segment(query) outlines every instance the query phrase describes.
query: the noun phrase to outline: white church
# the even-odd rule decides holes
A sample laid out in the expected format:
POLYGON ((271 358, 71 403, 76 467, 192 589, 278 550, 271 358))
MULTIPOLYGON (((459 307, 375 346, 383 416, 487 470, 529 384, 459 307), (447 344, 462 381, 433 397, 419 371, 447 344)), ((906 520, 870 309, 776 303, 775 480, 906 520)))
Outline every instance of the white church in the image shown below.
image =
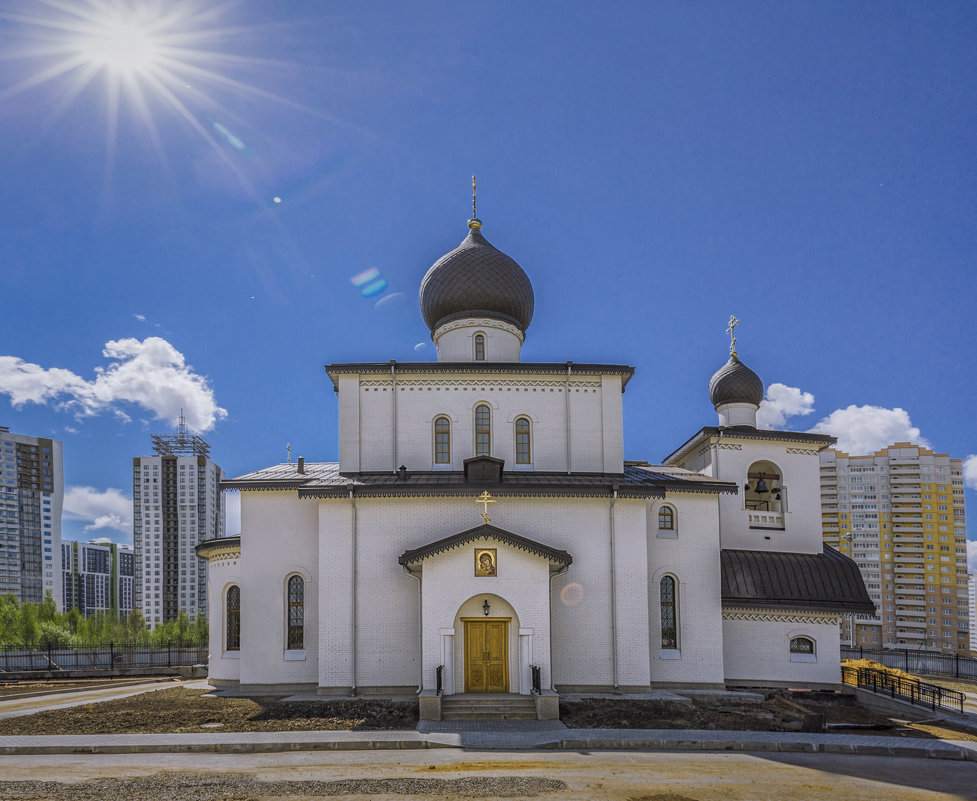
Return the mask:
POLYGON ((834 687, 840 683, 840 618, 874 610, 855 563, 822 544, 818 452, 834 443, 830 436, 758 429, 755 418, 764 393, 761 379, 733 354, 708 385, 719 423, 696 432, 659 465, 623 460, 623 394, 635 368, 617 364, 523 362, 522 348, 535 306, 532 285, 522 267, 483 238, 481 221, 472 218, 465 241, 430 267, 420 286, 420 306, 437 351, 437 362, 369 362, 326 365, 339 405, 339 462, 279 464, 225 481, 222 487, 241 491, 242 534, 201 543, 196 550, 208 562, 211 684, 250 693, 316 692, 324 697, 419 695, 422 718, 440 718, 442 698, 507 695, 534 701, 539 718, 556 717, 558 693, 643 692, 665 687, 783 686, 834 687))

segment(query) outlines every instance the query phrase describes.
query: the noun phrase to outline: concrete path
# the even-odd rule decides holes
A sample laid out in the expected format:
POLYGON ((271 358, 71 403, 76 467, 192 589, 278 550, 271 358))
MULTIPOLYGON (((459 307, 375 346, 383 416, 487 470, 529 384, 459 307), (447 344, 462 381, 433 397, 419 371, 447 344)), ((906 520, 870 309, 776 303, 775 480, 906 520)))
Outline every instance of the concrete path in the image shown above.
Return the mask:
POLYGON ((192 689, 210 689, 206 680, 180 681, 168 680, 140 683, 98 687, 93 688, 6 699, 0 698, 0 719, 15 717, 51 710, 117 699, 152 691, 180 686, 192 689))
POLYGON ((0 755, 164 753, 266 753, 292 751, 373 750, 458 748, 478 750, 584 750, 717 751, 846 754, 929 758, 977 762, 977 743, 906 738, 829 734, 688 730, 620 729, 566 729, 562 724, 541 726, 534 720, 520 727, 518 720, 494 725, 487 723, 450 726, 443 722, 424 731, 297 732, 215 732, 184 734, 13 736, 0 737, 0 755))

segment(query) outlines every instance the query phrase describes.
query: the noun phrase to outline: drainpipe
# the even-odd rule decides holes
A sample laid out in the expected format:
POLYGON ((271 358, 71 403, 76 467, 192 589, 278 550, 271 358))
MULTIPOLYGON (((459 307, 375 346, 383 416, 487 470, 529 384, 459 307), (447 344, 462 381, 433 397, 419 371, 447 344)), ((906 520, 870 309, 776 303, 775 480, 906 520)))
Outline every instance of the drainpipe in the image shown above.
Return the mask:
POLYGON ((352 696, 356 696, 356 651, 357 609, 356 600, 357 578, 357 512, 353 488, 349 487, 349 498, 351 505, 351 606, 352 610, 351 619, 352 626, 351 631, 351 662, 352 696))
POLYGON ((616 690, 619 686, 618 675, 616 617, 615 559, 615 550, 614 546, 615 536, 615 525, 614 510, 619 488, 616 484, 612 486, 613 493, 611 499, 609 510, 610 573, 611 634, 612 642, 612 666, 613 686, 616 690))
POLYGON ((570 401, 569 384, 572 367, 572 361, 567 361, 567 370, 565 382, 565 408, 566 430, 566 452, 567 474, 571 474, 571 442, 570 438, 571 434, 570 417, 570 401))
POLYGON ((418 678, 419 682, 416 694, 419 695, 423 692, 423 677, 424 673, 423 660, 423 633, 422 610, 422 584, 420 576, 415 575, 405 564, 402 568, 405 574, 417 581, 418 593, 418 603, 419 659, 419 673, 418 678))
POLYGON ((391 360, 390 365, 393 395, 392 400, 392 459, 392 472, 396 475, 398 467, 397 403, 396 364, 395 360, 391 360))
POLYGON ((567 574, 571 565, 567 566, 553 574, 549 577, 549 629, 550 677, 550 689, 555 692, 555 683, 553 679, 553 669, 552 671, 553 658, 553 579, 567 574))

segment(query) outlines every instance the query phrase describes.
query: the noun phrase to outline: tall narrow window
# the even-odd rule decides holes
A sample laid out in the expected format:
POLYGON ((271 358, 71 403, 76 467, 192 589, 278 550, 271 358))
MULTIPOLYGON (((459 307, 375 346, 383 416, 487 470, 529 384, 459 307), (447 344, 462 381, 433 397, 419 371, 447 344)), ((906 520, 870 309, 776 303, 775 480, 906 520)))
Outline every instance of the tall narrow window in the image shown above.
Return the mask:
POLYGON ((237 585, 233 585, 228 588, 226 599, 226 651, 240 651, 240 589, 237 585))
POLYGON ((485 360, 485 338, 483 334, 476 334, 474 338, 474 349, 475 353, 474 358, 479 361, 485 360))
POLYGON ((670 576, 664 576, 660 582, 661 632, 661 649, 678 649, 677 638, 676 591, 675 579, 670 576))
POLYGON ((435 445, 435 463, 440 464, 449 464, 451 460, 450 457, 450 423, 448 417, 440 416, 435 421, 434 427, 435 445))
POLYGON ((296 575, 289 578, 287 585, 288 613, 287 650, 302 650, 304 646, 304 580, 296 575))
POLYGON ((664 504, 659 510, 658 517, 658 526, 659 530, 672 531, 675 529, 675 519, 673 507, 664 504))
POLYGON ((531 464, 531 446, 530 423, 527 418, 517 418, 515 425, 516 447, 516 464, 531 464))
POLYGON ((491 445, 491 418, 489 405, 481 404, 475 408, 475 456, 489 456, 491 445))

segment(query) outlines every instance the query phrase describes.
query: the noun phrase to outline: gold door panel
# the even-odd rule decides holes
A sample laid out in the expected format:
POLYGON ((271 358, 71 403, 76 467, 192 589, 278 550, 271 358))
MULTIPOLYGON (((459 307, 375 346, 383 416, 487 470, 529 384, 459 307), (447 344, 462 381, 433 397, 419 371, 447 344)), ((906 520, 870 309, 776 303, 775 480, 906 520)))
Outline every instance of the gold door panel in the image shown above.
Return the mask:
POLYGON ((508 662, 508 620, 490 619, 464 620, 465 692, 505 693, 509 691, 508 662))

